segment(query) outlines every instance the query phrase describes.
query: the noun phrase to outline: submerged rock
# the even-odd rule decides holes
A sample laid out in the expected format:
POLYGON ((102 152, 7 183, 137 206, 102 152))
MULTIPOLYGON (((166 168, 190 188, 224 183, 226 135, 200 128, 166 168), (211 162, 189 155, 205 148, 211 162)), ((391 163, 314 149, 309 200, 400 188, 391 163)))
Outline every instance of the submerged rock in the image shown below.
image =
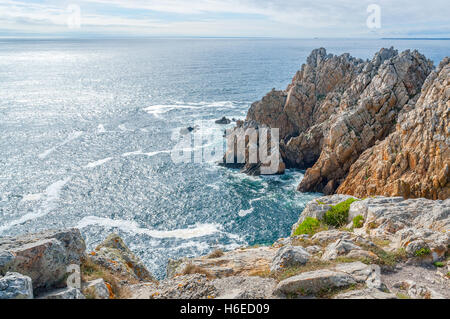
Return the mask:
POLYGON ((215 121, 216 124, 221 124, 225 125, 226 124, 230 124, 231 122, 231 120, 227 118, 225 116, 220 119, 215 121))

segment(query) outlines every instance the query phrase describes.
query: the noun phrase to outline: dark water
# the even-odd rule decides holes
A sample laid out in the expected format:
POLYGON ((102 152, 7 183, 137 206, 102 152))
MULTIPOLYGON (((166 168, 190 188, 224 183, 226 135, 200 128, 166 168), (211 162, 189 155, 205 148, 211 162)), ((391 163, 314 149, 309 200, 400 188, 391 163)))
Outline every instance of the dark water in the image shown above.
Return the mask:
POLYGON ((340 54, 346 52, 361 58, 371 58, 380 48, 393 45, 398 49, 417 49, 437 63, 450 51, 450 41, 362 40, 273 40, 242 39, 154 39, 150 40, 80 40, 34 41, 0 40, 0 235, 11 235, 51 228, 80 227, 90 249, 112 231, 117 231, 156 275, 162 276, 168 258, 204 254, 215 248, 229 249, 242 245, 264 244, 286 235, 308 201, 319 194, 300 194, 294 190, 303 176, 300 171, 290 171, 282 177, 248 177, 236 171, 220 168, 211 161, 199 163, 174 163, 170 153, 177 141, 171 138, 173 134, 188 126, 202 124, 199 132, 220 135, 212 144, 221 144, 220 134, 226 128, 213 122, 221 116, 244 118, 249 105, 273 88, 284 89, 312 49, 323 46, 331 53, 340 54))

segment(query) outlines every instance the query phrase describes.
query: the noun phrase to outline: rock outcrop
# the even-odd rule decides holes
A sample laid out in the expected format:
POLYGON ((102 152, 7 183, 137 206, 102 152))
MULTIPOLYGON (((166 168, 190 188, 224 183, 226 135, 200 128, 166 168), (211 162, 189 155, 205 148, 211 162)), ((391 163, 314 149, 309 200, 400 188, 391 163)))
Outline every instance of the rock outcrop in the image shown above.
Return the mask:
POLYGON ((349 174, 336 192, 359 196, 376 195, 412 197, 416 198, 423 197, 433 199, 446 199, 450 197, 450 59, 446 58, 440 65, 427 79, 422 88, 421 96, 412 110, 400 116, 397 121, 396 130, 381 142, 364 152, 356 162, 351 166, 349 174))
POLYGON ((302 192, 318 191, 328 195, 337 192, 361 197, 370 195, 403 196, 407 198, 425 197, 432 199, 445 199, 449 197, 449 166, 450 158, 449 145, 448 58, 444 59, 439 68, 434 71, 432 62, 416 51, 406 51, 399 53, 392 48, 380 50, 370 62, 356 59, 347 54, 339 56, 328 54, 324 48, 314 50, 286 90, 282 91, 273 90, 261 100, 251 105, 243 127, 267 126, 280 129, 280 154, 287 167, 308 169, 298 188, 302 192))
POLYGON ((33 283, 33 287, 35 291, 39 289, 48 289, 59 286, 65 280, 68 266, 73 264, 77 265, 81 265, 81 259, 85 252, 85 243, 78 229, 69 229, 71 230, 57 231, 51 230, 35 234, 31 234, 15 237, 0 237, 0 274, 4 274, 7 272, 16 272, 31 278, 33 283))

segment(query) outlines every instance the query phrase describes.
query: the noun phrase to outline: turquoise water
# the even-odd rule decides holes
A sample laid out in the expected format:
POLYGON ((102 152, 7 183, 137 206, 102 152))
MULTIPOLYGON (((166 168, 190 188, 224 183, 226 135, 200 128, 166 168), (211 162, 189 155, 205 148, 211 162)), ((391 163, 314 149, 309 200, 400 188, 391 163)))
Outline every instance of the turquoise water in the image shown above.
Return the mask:
POLYGON ((323 46, 331 53, 340 54, 346 52, 361 58, 371 58, 379 48, 393 45, 398 49, 417 49, 437 63, 450 51, 450 41, 370 40, 294 40, 250 39, 152 39, 148 40, 0 40, 0 235, 11 235, 51 228, 80 227, 90 249, 112 231, 116 231, 158 277, 164 276, 167 259, 204 254, 215 248, 231 249, 242 245, 269 244, 278 238, 287 235, 307 202, 320 194, 301 194, 295 190, 303 175, 301 171, 290 170, 282 177, 251 177, 218 166, 213 162, 174 164, 170 153, 177 141, 171 138, 173 134, 188 126, 202 124, 201 132, 208 134, 219 133, 213 144, 221 144, 220 134, 226 127, 214 124, 214 120, 224 116, 243 120, 249 105, 273 88, 284 89, 312 49, 323 46))

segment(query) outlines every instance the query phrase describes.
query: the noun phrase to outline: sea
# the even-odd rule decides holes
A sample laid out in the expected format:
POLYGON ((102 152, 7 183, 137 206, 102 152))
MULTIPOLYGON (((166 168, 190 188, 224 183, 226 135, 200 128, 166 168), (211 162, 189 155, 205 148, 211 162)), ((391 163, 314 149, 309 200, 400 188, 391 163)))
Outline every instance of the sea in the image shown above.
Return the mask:
POLYGON ((223 131, 234 126, 216 124, 215 120, 225 116, 231 119, 244 119, 250 105, 274 88, 284 90, 314 48, 324 47, 332 54, 349 53, 357 58, 370 59, 380 48, 394 46, 397 50, 417 49, 437 65, 450 51, 450 41, 419 39, 313 39, 191 38, 141 38, 131 39, 0 39, 0 236, 12 236, 49 229, 79 227, 89 249, 93 249, 110 233, 118 233, 157 278, 164 278, 168 259, 204 255, 215 249, 229 250, 244 246, 269 245, 279 238, 289 236, 292 224, 296 222, 307 202, 322 195, 317 193, 301 193, 295 190, 305 173, 300 170, 289 170, 282 176, 253 177, 216 165, 223 142, 223 131), (179 144, 187 135, 192 136, 191 142, 180 148, 179 144), (179 154, 186 155, 181 162, 179 154))

